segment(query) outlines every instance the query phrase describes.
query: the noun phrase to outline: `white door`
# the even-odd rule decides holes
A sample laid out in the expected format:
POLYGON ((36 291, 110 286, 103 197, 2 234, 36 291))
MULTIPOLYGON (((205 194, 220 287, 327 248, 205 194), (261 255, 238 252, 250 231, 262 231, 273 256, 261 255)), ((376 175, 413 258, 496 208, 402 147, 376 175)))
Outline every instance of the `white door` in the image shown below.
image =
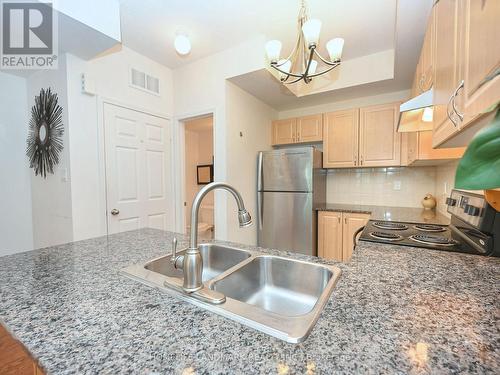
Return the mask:
POLYGON ((173 199, 169 182, 170 170, 170 122, 166 119, 106 103, 104 107, 104 115, 106 166, 107 213, 107 226, 109 234, 141 228, 148 227, 166 230, 171 228, 172 213, 171 204, 173 199))

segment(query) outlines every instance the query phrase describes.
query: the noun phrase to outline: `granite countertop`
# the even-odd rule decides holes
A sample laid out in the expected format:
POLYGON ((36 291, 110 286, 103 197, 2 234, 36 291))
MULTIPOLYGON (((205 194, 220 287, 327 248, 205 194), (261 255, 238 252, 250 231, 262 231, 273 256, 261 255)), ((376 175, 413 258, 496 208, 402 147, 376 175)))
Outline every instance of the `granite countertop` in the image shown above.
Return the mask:
POLYGON ((371 214, 370 219, 375 220, 406 222, 413 222, 439 224, 449 224, 450 219, 435 210, 427 210, 419 208, 405 207, 378 206, 374 205, 341 204, 330 203, 322 204, 315 207, 315 211, 329 211, 355 213, 364 213, 371 214))
MULTIPOLYGON (((174 233, 143 229, 2 257, 0 271, 0 320, 28 349, 48 374, 83 373, 87 374, 216 373, 240 374, 279 373, 397 373, 401 374, 442 373, 500 373, 499 325, 500 309, 499 291, 500 259, 406 247, 360 242, 350 263, 338 265, 344 270, 339 282, 309 338, 301 344, 289 344, 177 299, 125 277, 118 270, 135 262, 142 262, 166 253, 174 233)), ((263 251, 323 263, 335 263, 313 257, 270 250, 263 251)), ((178 235, 180 248, 187 245, 186 237, 178 235)))

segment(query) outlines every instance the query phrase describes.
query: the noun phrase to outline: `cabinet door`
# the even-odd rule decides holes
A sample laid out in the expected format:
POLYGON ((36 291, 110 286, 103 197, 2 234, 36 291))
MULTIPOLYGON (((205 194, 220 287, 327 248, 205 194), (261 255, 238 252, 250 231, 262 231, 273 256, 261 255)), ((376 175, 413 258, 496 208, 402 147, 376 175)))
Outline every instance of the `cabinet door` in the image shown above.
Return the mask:
POLYGON ((367 167, 390 166, 400 166, 400 161, 401 133, 397 133, 397 124, 399 113, 399 103, 392 103, 388 104, 360 108, 360 141, 359 148, 360 166, 367 167))
POLYGON ((417 83, 420 93, 428 90, 433 86, 434 69, 433 65, 434 61, 434 55, 433 57, 434 49, 434 28, 433 15, 432 12, 430 18, 428 22, 423 44, 421 52, 419 64, 420 74, 420 78, 417 83))
POLYGON ((463 0, 461 9, 463 14, 460 18, 460 28, 462 35, 462 76, 464 80, 464 88, 458 95, 457 100, 460 104, 461 110, 465 115, 463 123, 465 125, 475 119, 482 112, 497 102, 500 98, 500 78, 498 74, 500 67, 500 0, 463 0))
POLYGON ((357 166, 358 154, 358 149, 359 113, 358 109, 347 110, 329 113, 324 114, 324 128, 323 135, 324 139, 323 146, 323 168, 347 168, 357 166))
MULTIPOLYGON (((413 132, 405 132, 401 133, 401 166, 409 166, 417 160, 418 156, 418 148, 419 134, 420 132, 415 131, 413 132)), ((432 131, 428 131, 431 133, 432 137, 432 131)))
POLYGON ((318 214, 318 256, 321 257, 338 261, 343 261, 342 242, 342 213, 321 211, 318 214))
POLYGON ((432 147, 432 131, 423 131, 418 133, 418 160, 447 160, 458 159, 462 157, 465 151, 465 147, 448 148, 442 148, 436 149, 432 147))
POLYGON ((353 213, 343 213, 343 247, 342 251, 343 257, 343 261, 349 261, 352 255, 353 250, 354 246, 354 241, 353 237, 357 230, 366 225, 368 221, 370 216, 369 214, 353 213))
POLYGON ((451 109, 450 103, 450 99, 455 90, 459 85, 458 54, 459 33, 458 32, 458 20, 459 0, 441 0, 434 5, 433 14, 435 32, 434 47, 435 68, 434 75, 434 102, 435 104, 433 114, 433 144, 435 148, 453 135, 459 130, 448 117, 447 111, 451 109))
POLYGON ((295 143, 296 141, 296 118, 291 119, 277 120, 273 121, 272 126, 272 144, 275 145, 295 143))
POLYGON ((297 138, 299 142, 317 142, 322 141, 323 137, 323 127, 322 114, 317 114, 319 115, 314 115, 301 117, 297 119, 297 138))

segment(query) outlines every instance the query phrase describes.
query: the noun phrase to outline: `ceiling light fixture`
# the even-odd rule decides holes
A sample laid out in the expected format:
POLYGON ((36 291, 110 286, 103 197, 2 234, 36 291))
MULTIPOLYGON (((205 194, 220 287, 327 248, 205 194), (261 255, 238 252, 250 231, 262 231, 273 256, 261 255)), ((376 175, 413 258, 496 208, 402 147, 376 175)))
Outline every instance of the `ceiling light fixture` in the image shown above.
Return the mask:
POLYGON ((191 43, 188 37, 185 35, 180 34, 176 36, 174 43, 175 48, 177 52, 181 55, 188 55, 191 50, 191 43))
POLYGON ((279 72, 281 81, 285 84, 292 84, 303 80, 306 84, 311 82, 312 78, 326 73, 340 65, 342 52, 344 41, 342 38, 335 38, 329 41, 326 45, 330 60, 323 58, 317 50, 318 46, 321 27, 321 21, 317 19, 309 19, 306 1, 302 0, 298 18, 298 36, 294 48, 288 57, 280 60, 281 42, 277 40, 271 40, 267 42, 265 47, 270 66, 279 72), (315 57, 326 66, 322 71, 316 72, 318 67, 318 60, 312 59, 315 57))

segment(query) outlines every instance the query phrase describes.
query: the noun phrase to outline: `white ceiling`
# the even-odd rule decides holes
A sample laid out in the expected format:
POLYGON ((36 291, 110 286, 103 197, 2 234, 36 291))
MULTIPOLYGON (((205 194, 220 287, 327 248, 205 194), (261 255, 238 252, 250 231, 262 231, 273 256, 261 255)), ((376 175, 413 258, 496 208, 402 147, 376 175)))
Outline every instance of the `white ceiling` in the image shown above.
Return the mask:
MULTIPOLYGON (((119 0, 121 5, 122 39, 125 45, 171 68, 175 68, 179 66, 234 46, 257 35, 264 35, 269 39, 278 39, 282 41, 284 54, 292 48, 296 35, 296 23, 299 7, 299 0, 157 0, 119 0), (176 33, 185 33, 190 37, 192 44, 192 52, 186 57, 179 56, 174 50, 173 43, 176 33)), ((334 37, 339 36, 345 39, 344 59, 349 59, 392 48, 394 41, 394 27, 396 16, 396 0, 308 0, 310 17, 322 19, 321 41, 325 42, 334 37)), ((402 0, 400 1, 424 4, 429 3, 433 0, 402 0)))
MULTIPOLYGON (((121 5, 122 31, 122 40, 125 45, 171 68, 175 68, 232 47, 262 34, 267 39, 280 39, 283 44, 283 55, 290 51, 296 39, 296 23, 300 1, 295 0, 126 0, 119 0, 121 5), (192 41, 192 52, 187 56, 179 56, 172 45, 177 32, 187 34, 192 41)), ((262 71, 250 73, 230 79, 236 84, 278 110, 282 110, 334 101, 339 97, 345 98, 373 95, 410 88, 422 43, 428 17, 434 0, 308 0, 310 18, 318 18, 323 22, 320 43, 325 54, 324 48, 325 42, 334 37, 343 37, 345 41, 343 57, 344 61, 382 51, 395 49, 395 63, 394 78, 359 86, 344 88, 298 98, 287 90, 268 73, 262 71)))
MULTIPOLYGON (((394 37, 395 59, 394 79, 375 82, 368 84, 344 88, 316 94, 298 97, 285 88, 282 84, 272 77, 270 73, 266 71, 251 72, 231 79, 232 82, 268 104, 278 110, 285 110, 346 100, 364 96, 376 95, 403 90, 410 89, 421 48, 429 15, 432 8, 433 0, 398 0, 397 5, 397 12, 393 13, 395 20, 395 26, 392 32, 394 37)), ((365 27, 362 32, 365 35, 370 34, 372 31, 365 27)), ((388 2, 379 0, 379 4, 388 2)), ((345 49, 349 48, 346 40, 345 49)))

